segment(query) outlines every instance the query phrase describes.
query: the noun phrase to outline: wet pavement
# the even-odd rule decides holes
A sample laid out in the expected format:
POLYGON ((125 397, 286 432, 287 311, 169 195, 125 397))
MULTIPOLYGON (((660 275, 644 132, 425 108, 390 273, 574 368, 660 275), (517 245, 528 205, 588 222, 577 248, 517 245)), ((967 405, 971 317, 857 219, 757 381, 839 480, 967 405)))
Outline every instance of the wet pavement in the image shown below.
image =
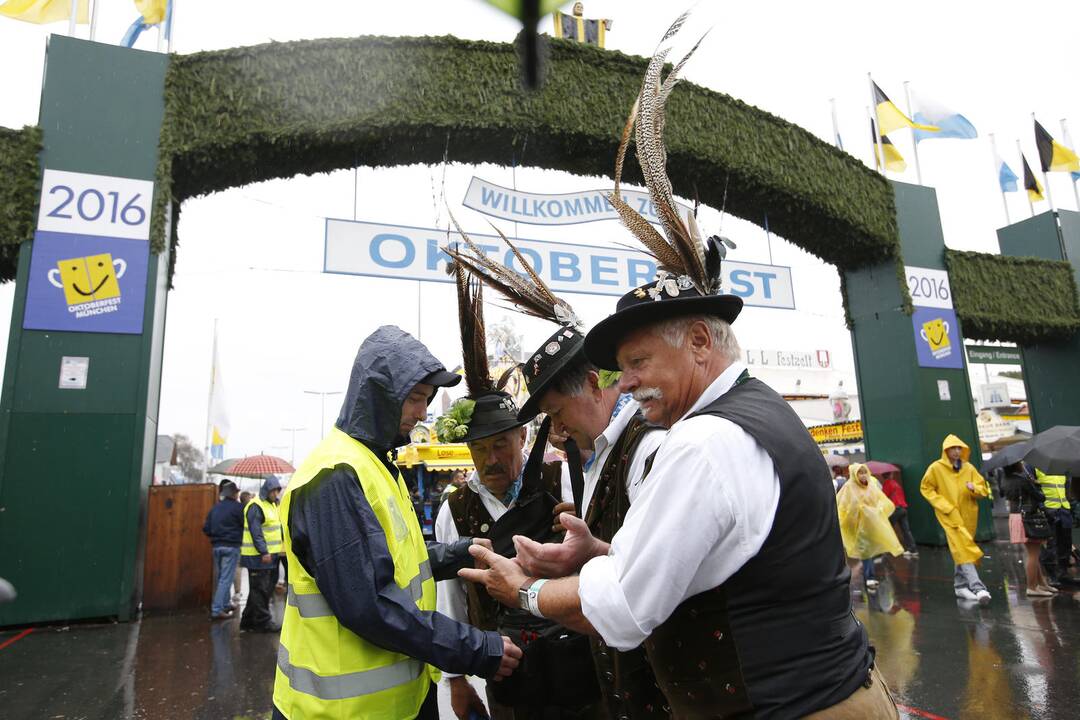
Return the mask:
MULTIPOLYGON (((983 545, 988 555, 980 572, 994 598, 986 608, 953 597, 951 559, 944 548, 920 548, 921 557, 886 559, 876 571, 881 584, 873 594, 864 591, 858 569, 852 587, 857 616, 866 624, 881 667, 906 718, 1062 720, 1080 718, 1080 592, 1047 599, 1026 598, 1020 548, 1000 541, 983 545)), ((84 720, 151 719, 236 720, 269 716, 278 636, 238 632, 238 620, 208 622, 205 612, 146 616, 138 623, 36 628, 27 635, 20 630, 0 630, 0 716, 6 720, 84 720)), ((443 717, 451 718, 444 690, 441 694, 443 717)), ((274 616, 281 618, 281 596, 276 597, 274 616)))

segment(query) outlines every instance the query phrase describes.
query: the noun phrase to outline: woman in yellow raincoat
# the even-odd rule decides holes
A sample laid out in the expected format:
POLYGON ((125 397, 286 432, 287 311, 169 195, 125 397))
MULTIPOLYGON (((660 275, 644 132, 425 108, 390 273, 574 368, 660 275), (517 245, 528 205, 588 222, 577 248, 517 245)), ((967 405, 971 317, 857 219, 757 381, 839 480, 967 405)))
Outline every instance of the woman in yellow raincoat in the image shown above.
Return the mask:
POLYGON ((920 485, 921 493, 934 508, 936 517, 944 530, 955 565, 954 588, 957 597, 968 600, 977 600, 984 605, 990 602, 990 595, 977 573, 975 563, 984 555, 974 540, 978 517, 978 498, 989 496, 989 489, 984 479, 968 461, 970 454, 970 448, 955 435, 948 435, 942 443, 942 456, 928 467, 920 485))
POLYGON ((880 483, 871 474, 865 464, 853 463, 849 468, 849 481, 842 486, 837 495, 838 514, 845 551, 849 558, 863 560, 864 580, 868 589, 875 589, 878 583, 874 576, 873 557, 887 553, 898 556, 904 551, 888 518, 896 508, 881 489, 880 483))

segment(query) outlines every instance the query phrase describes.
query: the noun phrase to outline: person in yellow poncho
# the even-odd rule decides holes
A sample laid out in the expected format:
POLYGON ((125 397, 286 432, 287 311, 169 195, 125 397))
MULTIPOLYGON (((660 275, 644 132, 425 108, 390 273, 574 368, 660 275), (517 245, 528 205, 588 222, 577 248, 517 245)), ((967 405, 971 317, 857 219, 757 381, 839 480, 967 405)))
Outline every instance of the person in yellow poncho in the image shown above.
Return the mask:
POLYGON ((877 587, 878 582, 874 576, 874 557, 887 553, 897 556, 903 554, 903 549, 888 519, 896 507, 883 492, 879 483, 864 464, 855 463, 849 466, 849 481, 842 485, 837 495, 837 506, 842 538, 847 557, 863 561, 863 579, 868 589, 872 590, 877 587))
POLYGON ((991 596, 978 575, 975 563, 984 555, 974 540, 978 516, 978 498, 989 496, 989 489, 984 479, 968 461, 970 454, 970 448, 956 436, 949 434, 943 442, 941 458, 933 462, 927 469, 920 486, 921 493, 933 507, 937 518, 944 530, 955 565, 954 588, 956 597, 967 600, 977 600, 984 605, 990 602, 991 596))

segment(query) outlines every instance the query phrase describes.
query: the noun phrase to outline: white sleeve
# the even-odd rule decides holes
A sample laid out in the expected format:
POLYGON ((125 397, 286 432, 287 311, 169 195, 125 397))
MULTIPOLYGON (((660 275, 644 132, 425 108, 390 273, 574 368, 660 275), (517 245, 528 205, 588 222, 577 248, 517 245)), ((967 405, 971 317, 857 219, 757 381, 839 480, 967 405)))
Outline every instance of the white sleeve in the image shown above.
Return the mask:
POLYGON ((561 477, 561 495, 560 500, 566 502, 573 502, 573 494, 571 478, 569 467, 569 460, 560 463, 561 477))
POLYGON ((609 555, 592 559, 581 569, 579 591, 582 611, 607 644, 624 651, 637 646, 687 598, 722 584, 760 550, 772 527, 779 496, 779 481, 769 455, 745 431, 727 420, 706 416, 683 421, 668 435, 658 451, 651 471, 612 542, 609 555))
MULTIPOLYGON (((437 582, 436 589, 436 611, 461 623, 468 623, 467 598, 463 579, 451 579, 437 582)), ((439 509, 435 524, 435 537, 438 542, 451 543, 457 541, 460 537, 451 513, 449 499, 451 493, 439 509)), ((443 677, 448 679, 459 676, 452 673, 443 672, 443 677)))

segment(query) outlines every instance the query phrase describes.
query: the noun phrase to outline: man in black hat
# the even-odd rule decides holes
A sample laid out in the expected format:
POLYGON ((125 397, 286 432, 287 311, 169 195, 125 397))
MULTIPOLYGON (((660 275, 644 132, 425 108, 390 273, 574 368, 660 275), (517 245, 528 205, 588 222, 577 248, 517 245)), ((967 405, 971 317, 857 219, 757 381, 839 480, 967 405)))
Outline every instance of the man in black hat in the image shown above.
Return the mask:
MULTIPOLYGON (((622 370, 619 389, 633 394, 647 420, 669 428, 621 528, 609 544, 583 534, 567 536, 583 565, 579 576, 546 580, 524 574, 533 567, 524 551, 512 563, 481 547, 470 550, 488 570, 461 569, 459 575, 485 584, 491 596, 580 631, 599 634, 607 644, 622 650, 643 644, 674 717, 818 717, 898 718, 898 711, 874 666, 866 632, 851 613, 850 574, 845 562, 833 489, 827 464, 797 415, 776 392, 747 374, 731 325, 742 309, 742 299, 721 293, 721 262, 731 244, 716 236, 703 240, 694 213, 680 217, 664 164, 664 107, 676 77, 661 78, 666 48, 653 57, 620 146, 611 201, 623 221, 658 261, 657 279, 620 297, 615 313, 594 327, 585 340, 585 354, 600 368, 622 370), (621 199, 618 181, 633 127, 637 126, 636 153, 662 228, 656 230, 621 199)), ((684 18, 679 19, 663 40, 675 35, 684 18)))
MULTIPOLYGON (((513 398, 491 380, 487 359, 480 286, 459 267, 455 269, 458 283, 464 372, 469 393, 450 407, 434 424, 442 442, 466 442, 475 468, 463 488, 453 493, 439 511, 435 528, 437 542, 454 543, 459 537, 488 538, 499 553, 513 556, 513 537, 520 535, 541 543, 557 539, 551 521, 561 478, 560 465, 542 463, 544 438, 538 440, 538 448, 529 459, 525 455, 526 426, 536 415, 535 409, 519 412, 513 398)), ((483 587, 453 579, 440 585, 437 601, 440 613, 485 630, 497 630, 527 646, 544 632, 553 628, 552 622, 536 618, 522 609, 506 609, 488 595, 483 587)), ((493 718, 559 717, 557 708, 547 708, 543 698, 527 698, 527 691, 516 681, 489 687, 488 699, 493 718)), ((484 705, 465 677, 448 673, 452 707, 456 715, 464 720, 473 711, 484 714, 484 705)))
MULTIPOLYGON (((521 278, 512 270, 483 256, 460 249, 446 249, 461 265, 519 307, 558 324, 560 328, 531 353, 521 367, 529 394, 518 418, 531 418, 540 410, 550 418, 551 433, 570 440, 585 459, 583 471, 571 480, 569 467, 582 459, 578 457, 563 465, 564 501, 555 510, 573 510, 563 517, 569 530, 568 541, 561 544, 541 544, 525 536, 513 538, 517 550, 531 561, 532 572, 544 577, 559 577, 579 572, 574 546, 576 538, 596 538, 608 543, 619 529, 633 499, 640 490, 648 457, 658 448, 665 431, 643 419, 633 398, 616 387, 618 373, 601 370, 584 356, 584 335, 571 307, 552 293, 535 271, 521 278)), ((600 637, 591 638, 592 655, 607 717, 667 717, 665 697, 660 693, 642 648, 621 652, 608 647, 600 637)), ((525 268, 534 269, 509 240, 503 238, 525 268)))

